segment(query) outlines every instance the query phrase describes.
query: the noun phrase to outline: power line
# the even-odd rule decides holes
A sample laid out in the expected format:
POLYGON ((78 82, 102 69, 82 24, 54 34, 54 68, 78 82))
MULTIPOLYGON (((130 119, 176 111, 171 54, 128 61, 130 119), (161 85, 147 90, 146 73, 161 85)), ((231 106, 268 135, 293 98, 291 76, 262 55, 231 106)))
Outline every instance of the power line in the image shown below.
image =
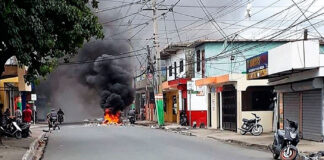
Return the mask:
MULTIPOLYGON (((207 62, 208 61, 214 60, 218 58, 225 58, 228 56, 226 55, 222 57, 219 57, 224 54, 232 51, 238 48, 240 48, 238 47, 236 48, 231 48, 231 50, 228 50, 224 51, 224 50, 220 53, 214 56, 207 58, 204 60, 200 60, 200 62, 203 61, 207 62)), ((294 25, 290 26, 283 30, 277 33, 280 33, 276 35, 275 35, 268 39, 270 41, 279 35, 284 32, 288 29, 299 24, 303 23, 308 20, 304 20, 294 25)), ((264 45, 261 43, 259 44, 257 44, 253 46, 247 48, 243 50, 241 50, 238 52, 243 52, 248 51, 255 48, 259 47, 260 45, 264 45)), ((321 9, 317 11, 316 12, 307 18, 311 19, 317 17, 324 14, 324 13, 319 14, 314 16, 314 14, 321 10, 321 9)), ((195 60, 194 62, 186 64, 186 66, 189 65, 195 64, 197 63, 195 60)), ((176 66, 174 67, 170 67, 173 68, 177 68, 181 66, 176 66)), ((269 37, 270 36, 274 34, 272 34, 265 37, 269 37)), ((239 47, 246 46, 248 44, 244 45, 241 46, 239 47)), ((238 53, 234 54, 231 55, 233 55, 240 54, 238 53)), ((259 41, 253 41, 256 42, 261 42, 259 41)))
MULTIPOLYGON (((323 37, 320 32, 316 29, 310 21, 306 16, 305 14, 298 5, 297 2, 296 4, 294 0, 291 0, 296 6, 300 11, 305 18, 306 18, 309 23, 310 25, 311 23, 311 25, 316 32, 318 33, 321 38, 323 38, 323 37)), ((312 2, 314 3, 315 1, 315 0, 312 2)))
POLYGON ((108 61, 122 59, 128 58, 140 55, 141 55, 143 54, 132 55, 117 57, 114 56, 118 56, 128 54, 139 51, 144 50, 146 49, 144 48, 141 49, 127 52, 120 53, 116 55, 108 55, 114 57, 112 58, 103 58, 99 60, 95 60, 81 61, 77 61, 65 63, 59 63, 59 65, 67 65, 82 64, 93 63, 97 62, 108 61))
POLYGON ((174 15, 173 11, 172 13, 173 19, 176 31, 180 42, 182 42, 181 39, 177 25, 174 15))
MULTIPOLYGON (((294 5, 290 5, 290 6, 282 10, 281 11, 274 14, 265 18, 262 20, 251 25, 248 25, 250 26, 244 28, 229 35, 230 36, 238 34, 243 31, 249 29, 249 28, 264 22, 271 18, 276 16, 284 12, 293 7, 294 7, 294 5)), ((211 33, 208 33, 208 34, 200 36, 196 38, 195 39, 199 38, 204 37, 207 35, 210 35, 211 33)), ((235 22, 233 25, 230 25, 226 27, 224 27, 224 29, 228 29, 227 28, 232 26, 236 24, 235 22)), ((242 22, 240 21, 236 23, 242 22)), ((306 0, 302 0, 304 1, 306 0)), ((211 32, 213 33, 215 32, 211 32)))

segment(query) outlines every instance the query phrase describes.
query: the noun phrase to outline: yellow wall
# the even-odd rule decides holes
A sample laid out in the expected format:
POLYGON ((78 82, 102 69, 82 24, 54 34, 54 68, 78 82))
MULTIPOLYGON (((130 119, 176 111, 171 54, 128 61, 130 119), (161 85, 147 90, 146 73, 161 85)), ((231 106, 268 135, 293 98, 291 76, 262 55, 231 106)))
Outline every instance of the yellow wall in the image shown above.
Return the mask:
POLYGON ((14 77, 14 78, 1 79, 0 82, 0 99, 1 103, 4 105, 3 112, 7 107, 8 109, 9 104, 7 94, 6 96, 6 91, 4 91, 4 83, 14 83, 18 84, 18 77, 14 77))
MULTIPOLYGON (((272 132, 273 126, 272 128, 273 122, 273 111, 242 111, 242 120, 244 118, 248 119, 252 119, 255 117, 250 113, 254 113, 261 118, 261 121, 259 122, 263 127, 264 132, 272 132)), ((241 119, 240 124, 238 124, 238 127, 241 127, 242 123, 242 121, 241 119)))
POLYGON ((31 85, 27 85, 26 81, 25 83, 25 78, 23 77, 27 74, 26 73, 27 68, 24 66, 22 67, 18 67, 18 85, 19 91, 31 91, 31 85))
POLYGON ((178 116, 173 114, 172 107, 173 109, 173 96, 176 96, 177 98, 177 114, 179 114, 179 99, 178 90, 174 90, 176 91, 172 91, 166 92, 166 97, 167 101, 166 104, 165 121, 168 122, 172 123, 173 122, 177 122, 177 120, 178 116))

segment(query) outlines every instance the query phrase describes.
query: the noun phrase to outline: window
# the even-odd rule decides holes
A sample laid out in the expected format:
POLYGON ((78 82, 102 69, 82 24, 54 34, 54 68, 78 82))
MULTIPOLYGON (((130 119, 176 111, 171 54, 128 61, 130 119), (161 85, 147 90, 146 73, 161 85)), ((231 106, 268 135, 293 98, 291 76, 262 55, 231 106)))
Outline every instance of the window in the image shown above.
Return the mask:
POLYGON ((246 91, 242 92, 242 110, 245 111, 269 111, 273 110, 274 106, 274 100, 275 95, 273 92, 273 88, 271 87, 248 87, 246 91))
POLYGON ((172 75, 172 66, 169 66, 169 77, 173 76, 172 75))
POLYGON ((203 79, 205 76, 205 50, 202 50, 201 57, 201 62, 202 68, 201 66, 202 74, 203 79))
POLYGON ((174 79, 177 79, 177 65, 175 61, 174 63, 174 71, 175 75, 174 73, 174 79))
POLYGON ((183 64, 184 66, 183 61, 184 60, 181 60, 180 63, 180 73, 183 72, 184 68, 183 64))
POLYGON ((172 100, 173 104, 172 108, 173 114, 173 115, 177 115, 177 97, 175 96, 171 97, 173 98, 173 102, 172 100))
POLYGON ((197 63, 196 61, 197 69, 196 67, 197 72, 200 72, 200 68, 201 70, 200 65, 200 50, 197 50, 196 54, 197 58, 197 63))

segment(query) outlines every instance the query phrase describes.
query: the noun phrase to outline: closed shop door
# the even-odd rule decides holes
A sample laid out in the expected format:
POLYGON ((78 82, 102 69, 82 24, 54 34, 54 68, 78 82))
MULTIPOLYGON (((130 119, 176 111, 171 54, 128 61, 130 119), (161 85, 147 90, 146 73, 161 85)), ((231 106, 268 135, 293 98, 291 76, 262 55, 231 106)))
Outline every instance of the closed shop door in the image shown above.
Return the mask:
POLYGON ((314 90, 312 91, 305 91, 301 94, 303 94, 303 99, 302 118, 303 116, 302 123, 302 129, 303 139, 319 141, 323 140, 322 139, 322 115, 321 90, 314 90))
POLYGON ((236 90, 232 90, 234 91, 226 91, 222 92, 222 107, 223 121, 222 126, 223 124, 223 129, 227 130, 236 131, 237 128, 236 123, 237 122, 236 115, 236 111, 237 107, 236 102, 236 90))
POLYGON ((300 102, 299 93, 285 93, 283 94, 284 116, 284 127, 287 127, 288 125, 286 119, 288 119, 294 121, 298 123, 299 121, 299 110, 300 102))

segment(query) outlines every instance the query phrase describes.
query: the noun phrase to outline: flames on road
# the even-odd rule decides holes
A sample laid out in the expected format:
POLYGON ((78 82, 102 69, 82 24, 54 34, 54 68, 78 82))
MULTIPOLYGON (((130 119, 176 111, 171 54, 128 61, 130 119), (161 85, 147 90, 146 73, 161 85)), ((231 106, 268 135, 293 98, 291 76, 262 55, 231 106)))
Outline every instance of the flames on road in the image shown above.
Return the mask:
POLYGON ((120 111, 119 111, 114 114, 112 112, 110 109, 105 109, 104 118, 103 124, 119 124, 121 123, 120 118, 120 111))

